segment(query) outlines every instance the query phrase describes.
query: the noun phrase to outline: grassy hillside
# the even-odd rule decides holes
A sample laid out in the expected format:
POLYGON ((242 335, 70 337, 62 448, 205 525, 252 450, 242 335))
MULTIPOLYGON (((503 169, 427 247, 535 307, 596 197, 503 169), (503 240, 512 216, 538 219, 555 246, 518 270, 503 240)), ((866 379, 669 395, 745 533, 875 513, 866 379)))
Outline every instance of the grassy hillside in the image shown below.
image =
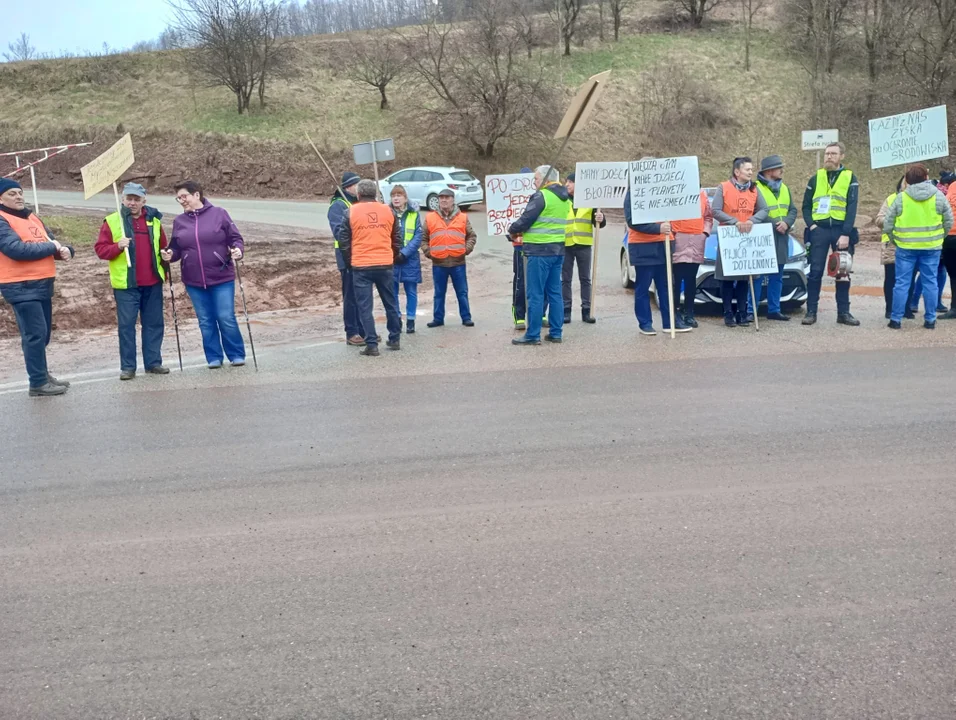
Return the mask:
MULTIPOLYGON (((239 116, 230 92, 194 82, 177 51, 0 65, 0 147, 7 149, 95 138, 97 149, 69 154, 43 168, 42 181, 62 185, 78 184, 78 167, 123 132, 132 131, 138 159, 133 173, 163 189, 184 174, 200 178, 216 191, 240 194, 307 196, 329 192, 329 187, 303 138, 307 130, 328 153, 337 172, 349 166, 352 144, 376 137, 394 137, 400 165, 459 163, 477 172, 507 172, 548 161, 547 150, 524 143, 503 141, 492 159, 480 161, 462 147, 436 147, 401 120, 419 99, 421 90, 410 83, 390 90, 391 110, 380 112, 375 90, 351 83, 331 65, 348 54, 342 38, 320 37, 296 41, 295 76, 269 87, 269 107, 239 116)), ((724 178, 734 155, 784 154, 792 184, 799 187, 815 168, 815 154, 799 151, 800 130, 813 128, 807 118, 808 86, 802 67, 780 50, 783 37, 770 26, 755 34, 752 72, 742 70, 742 33, 728 22, 699 31, 643 33, 574 50, 570 58, 549 55, 548 69, 569 94, 588 75, 610 68, 614 74, 598 118, 573 141, 559 165, 568 169, 575 160, 625 160, 659 153, 662 148, 638 130, 640 73, 663 63, 684 62, 691 69, 708 101, 727 109, 728 119, 718 129, 685 137, 674 127, 679 143, 667 151, 700 155, 703 182, 713 184, 724 178)), ((848 164, 861 175, 866 200, 872 205, 884 197, 900 171, 870 172, 864 122, 839 129, 850 146, 848 164)))

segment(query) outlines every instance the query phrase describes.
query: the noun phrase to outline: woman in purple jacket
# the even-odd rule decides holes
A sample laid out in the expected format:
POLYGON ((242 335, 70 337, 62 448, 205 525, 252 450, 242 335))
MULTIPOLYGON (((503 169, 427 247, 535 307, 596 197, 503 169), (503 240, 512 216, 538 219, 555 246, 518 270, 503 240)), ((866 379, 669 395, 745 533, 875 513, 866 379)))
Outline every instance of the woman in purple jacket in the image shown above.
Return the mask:
POLYGON ((244 365, 245 353, 244 343, 235 314, 235 271, 233 262, 243 258, 244 242, 237 228, 226 211, 209 203, 205 198, 200 184, 192 181, 182 181, 175 186, 176 198, 183 208, 183 213, 175 218, 170 244, 161 254, 165 261, 181 261, 181 277, 194 308, 202 335, 204 352, 209 369, 222 368, 224 354, 234 367, 244 365))

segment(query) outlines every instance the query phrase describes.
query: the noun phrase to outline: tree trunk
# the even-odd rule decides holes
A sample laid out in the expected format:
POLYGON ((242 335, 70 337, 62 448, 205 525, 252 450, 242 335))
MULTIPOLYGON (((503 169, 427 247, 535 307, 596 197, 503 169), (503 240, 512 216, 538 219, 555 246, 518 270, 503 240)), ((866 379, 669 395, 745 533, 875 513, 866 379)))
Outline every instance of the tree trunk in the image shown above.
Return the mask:
POLYGON ((564 35, 564 56, 570 56, 571 52, 571 37, 569 33, 565 32, 564 35))
POLYGON ((384 110, 388 109, 388 101, 386 95, 386 86, 384 85, 377 86, 381 96, 380 106, 380 110, 384 110))
POLYGON ((237 100, 237 106, 238 114, 242 115, 243 111, 243 101, 242 94, 241 90, 236 90, 235 93, 237 100))
POLYGON ((258 96, 259 100, 260 108, 265 108, 265 79, 264 75, 259 79, 258 90, 258 96))
POLYGON ((748 25, 745 34, 745 71, 749 72, 751 69, 751 30, 748 22, 748 25))
POLYGON ((604 21, 604 8, 605 0, 598 0, 599 18, 599 42, 605 42, 604 21))
POLYGON ((621 21, 621 15, 620 11, 611 11, 614 12, 613 20, 614 38, 615 43, 619 41, 619 33, 622 22, 621 21))

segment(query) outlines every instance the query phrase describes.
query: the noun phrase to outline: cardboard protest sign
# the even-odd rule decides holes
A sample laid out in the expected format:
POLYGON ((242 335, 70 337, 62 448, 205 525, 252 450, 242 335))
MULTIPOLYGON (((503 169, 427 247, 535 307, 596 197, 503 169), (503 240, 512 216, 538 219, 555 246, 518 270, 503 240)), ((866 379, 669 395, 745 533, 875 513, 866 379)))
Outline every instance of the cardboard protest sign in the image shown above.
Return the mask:
POLYGON ((485 198, 488 236, 501 236, 507 234, 507 228, 521 216, 531 196, 536 191, 534 173, 519 173, 515 174, 490 175, 485 177, 485 198))
POLYGON ((628 187, 628 162, 578 162, 575 169, 575 185, 574 208, 622 208, 628 187))
POLYGON ((770 274, 778 272, 777 260, 773 227, 771 223, 754 224, 751 233, 744 234, 734 225, 718 226, 718 250, 724 275, 730 277, 770 274))
POLYGON ((133 165, 134 159, 133 148, 130 134, 128 133, 100 156, 81 168, 85 199, 89 199, 104 189, 108 187, 133 165))
POLYGON ((875 119, 869 120, 870 156, 871 169, 875 169, 949 156, 947 117, 947 110, 945 104, 932 108, 875 119))
POLYGON ((700 217, 700 187, 698 161, 696 156, 660 159, 650 158, 629 162, 629 175, 632 222, 636 224, 688 219, 700 217))
POLYGON ((606 88, 607 82, 611 71, 607 70, 591 77, 582 84, 565 113, 553 139, 560 139, 569 137, 574 130, 585 126, 593 113, 606 88))

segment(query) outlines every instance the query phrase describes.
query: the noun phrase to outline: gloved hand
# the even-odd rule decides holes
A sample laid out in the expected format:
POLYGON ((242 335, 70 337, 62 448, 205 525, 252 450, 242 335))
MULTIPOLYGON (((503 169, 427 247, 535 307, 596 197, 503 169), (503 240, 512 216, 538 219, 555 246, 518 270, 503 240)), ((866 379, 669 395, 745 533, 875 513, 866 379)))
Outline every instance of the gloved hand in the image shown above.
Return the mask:
POLYGON ((396 253, 395 264, 398 265, 404 265, 407 261, 407 257, 401 253, 396 253))

